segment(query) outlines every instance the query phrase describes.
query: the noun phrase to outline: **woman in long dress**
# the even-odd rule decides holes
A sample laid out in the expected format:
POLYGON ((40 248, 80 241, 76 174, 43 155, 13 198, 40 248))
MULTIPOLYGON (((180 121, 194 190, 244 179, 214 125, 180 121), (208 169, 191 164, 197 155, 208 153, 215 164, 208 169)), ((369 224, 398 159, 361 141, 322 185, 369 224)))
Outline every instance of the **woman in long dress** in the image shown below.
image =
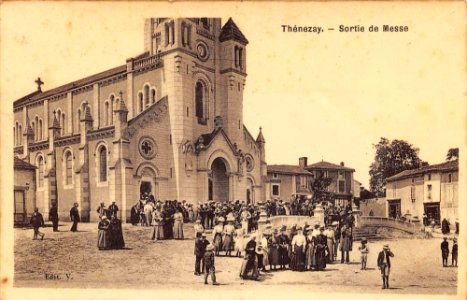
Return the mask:
POLYGON ((292 241, 292 245, 294 256, 295 261, 294 264, 294 271, 303 271, 305 268, 305 253, 306 239, 304 235, 303 236, 303 231, 301 227, 297 229, 297 235, 295 235, 292 241))
POLYGON ((155 209, 153 213, 153 228, 152 232, 151 239, 155 241, 159 240, 163 240, 165 237, 164 233, 163 216, 160 204, 157 204, 155 209))
POLYGON ((223 246, 224 251, 226 251, 226 256, 231 256, 231 252, 233 248, 233 238, 235 230, 235 228, 233 224, 234 220, 230 219, 229 221, 228 219, 228 224, 224 226, 224 230, 223 231, 224 235, 223 246))
POLYGON ((222 249, 223 245, 222 236, 224 229, 224 224, 223 226, 224 220, 223 216, 218 219, 218 224, 214 227, 212 232, 213 238, 213 244, 215 248, 215 252, 216 256, 218 256, 221 249, 222 249))
POLYGON ((327 239, 327 244, 328 252, 327 261, 328 263, 332 263, 334 260, 334 249, 335 237, 335 233, 333 228, 331 224, 326 228, 326 229, 324 233, 327 239))
POLYGON ((180 240, 184 239, 183 228, 183 215, 181 209, 178 209, 176 213, 175 213, 173 217, 174 219, 174 224, 173 229, 174 239, 176 239, 180 240))
POLYGON ((104 214, 98 224, 98 249, 101 250, 106 250, 110 249, 111 240, 110 239, 110 229, 109 231, 110 224, 109 220, 107 218, 104 214))
POLYGON ((280 265, 279 252, 279 242, 278 231, 279 230, 275 229, 270 239, 269 256, 270 271, 271 270, 275 270, 277 269, 277 265, 280 265))
POLYGON ((236 226, 239 227, 235 230, 234 239, 234 248, 236 252, 236 256, 238 257, 242 257, 242 253, 244 250, 244 231, 242 227, 240 226, 236 226))
POLYGON ((313 230, 308 230, 306 237, 307 242, 306 251, 306 268, 311 271, 313 266, 313 261, 314 261, 313 257, 314 253, 314 245, 313 230))
POLYGON ((271 233, 269 229, 268 228, 265 232, 264 230, 262 241, 261 239, 262 251, 262 270, 265 271, 266 271, 266 269, 269 264, 269 247, 271 243, 270 242, 270 237, 271 233))
POLYGON ((325 234, 324 236, 324 227, 320 227, 320 234, 316 236, 315 241, 315 266, 317 271, 321 271, 325 269, 326 267, 326 260, 327 242, 327 238, 325 234))
POLYGON ((122 221, 117 218, 115 214, 114 213, 111 218, 109 227, 111 239, 111 248, 114 249, 123 249, 125 246, 123 235, 122 226, 122 221))

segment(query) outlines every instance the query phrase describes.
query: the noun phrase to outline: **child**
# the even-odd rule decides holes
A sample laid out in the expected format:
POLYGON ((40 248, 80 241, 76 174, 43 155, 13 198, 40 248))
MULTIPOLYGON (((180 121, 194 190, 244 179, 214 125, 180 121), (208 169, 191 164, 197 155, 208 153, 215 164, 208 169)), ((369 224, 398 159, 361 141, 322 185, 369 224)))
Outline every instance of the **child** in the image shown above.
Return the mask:
POLYGON ((447 267, 449 254, 449 244, 447 240, 447 237, 445 237, 444 236, 443 241, 441 244, 441 249, 442 255, 443 267, 447 267))
POLYGON ((452 266, 458 267, 457 266, 458 249, 457 240, 457 238, 454 238, 453 241, 452 254, 451 252, 452 258, 452 266))
POLYGON ((209 244, 206 249, 203 260, 204 262, 205 274, 204 279, 205 277, 205 284, 208 284, 208 278, 209 274, 211 274, 212 284, 215 285, 219 285, 216 281, 215 272, 215 256, 213 251, 215 247, 211 244, 209 244))
POLYGON ((361 246, 358 248, 361 254, 361 270, 366 270, 367 257, 369 252, 369 246, 367 245, 367 241, 365 237, 363 237, 361 241, 361 246))

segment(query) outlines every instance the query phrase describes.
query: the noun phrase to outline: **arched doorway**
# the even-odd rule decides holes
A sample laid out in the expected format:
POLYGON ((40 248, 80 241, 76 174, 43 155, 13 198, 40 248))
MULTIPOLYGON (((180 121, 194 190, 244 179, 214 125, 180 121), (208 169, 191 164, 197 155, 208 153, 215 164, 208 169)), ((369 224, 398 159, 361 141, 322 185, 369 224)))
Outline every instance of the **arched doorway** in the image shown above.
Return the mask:
POLYGON ((209 200, 224 201, 229 201, 229 183, 228 168, 228 164, 223 158, 219 157, 212 162, 210 169, 210 172, 208 180, 208 196, 209 200))
POLYGON ((145 167, 141 172, 140 187, 139 185, 140 198, 140 200, 143 195, 153 195, 156 199, 157 197, 157 193, 155 181, 156 176, 155 171, 148 167, 145 167))

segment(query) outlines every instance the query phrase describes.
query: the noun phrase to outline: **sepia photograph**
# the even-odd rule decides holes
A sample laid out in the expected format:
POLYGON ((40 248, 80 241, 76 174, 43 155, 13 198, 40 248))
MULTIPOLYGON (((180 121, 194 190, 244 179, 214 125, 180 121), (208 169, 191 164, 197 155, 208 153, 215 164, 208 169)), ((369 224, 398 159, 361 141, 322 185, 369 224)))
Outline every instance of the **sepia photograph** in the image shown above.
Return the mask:
POLYGON ((461 1, 441 2, 179 2, 2 2, 0 11, 1 65, 1 284, 0 299, 63 299, 64 294, 77 299, 125 299, 140 296, 172 299, 203 298, 205 293, 220 298, 356 297, 385 299, 403 297, 466 299, 465 270, 466 164, 465 4, 461 1))

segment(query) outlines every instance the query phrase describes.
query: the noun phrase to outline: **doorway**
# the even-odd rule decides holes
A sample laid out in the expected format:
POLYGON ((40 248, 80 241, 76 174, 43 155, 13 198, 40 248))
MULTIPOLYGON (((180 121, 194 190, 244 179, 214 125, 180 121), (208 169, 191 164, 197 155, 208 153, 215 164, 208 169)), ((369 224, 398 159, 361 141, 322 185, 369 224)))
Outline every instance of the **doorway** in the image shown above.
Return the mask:
POLYGON ((228 164, 223 158, 219 157, 212 162, 211 169, 210 177, 208 180, 208 192, 209 200, 224 201, 229 201, 229 177, 227 173, 228 171, 228 164))

